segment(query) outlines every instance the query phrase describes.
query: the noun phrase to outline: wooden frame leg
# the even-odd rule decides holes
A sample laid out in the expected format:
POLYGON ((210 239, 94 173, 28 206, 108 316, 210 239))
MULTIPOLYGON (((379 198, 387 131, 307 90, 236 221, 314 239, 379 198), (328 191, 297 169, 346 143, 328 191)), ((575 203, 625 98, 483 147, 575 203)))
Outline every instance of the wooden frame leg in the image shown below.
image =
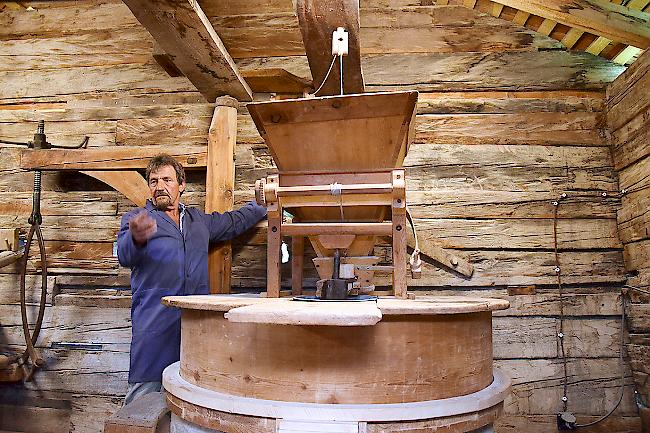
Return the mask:
POLYGON ((280 297, 281 267, 281 260, 280 251, 282 238, 281 233, 281 217, 277 217, 269 216, 268 221, 267 263, 267 297, 280 297))
POLYGON ((305 238, 302 236, 292 236, 292 246, 291 244, 292 254, 291 260, 292 266, 292 275, 291 279, 292 283, 292 295, 296 296, 302 294, 303 280, 304 249, 305 238))
POLYGON ((407 231, 405 214, 393 214, 392 220, 393 224, 392 254, 393 264, 393 288, 395 297, 402 298, 407 298, 407 258, 406 239, 407 231))

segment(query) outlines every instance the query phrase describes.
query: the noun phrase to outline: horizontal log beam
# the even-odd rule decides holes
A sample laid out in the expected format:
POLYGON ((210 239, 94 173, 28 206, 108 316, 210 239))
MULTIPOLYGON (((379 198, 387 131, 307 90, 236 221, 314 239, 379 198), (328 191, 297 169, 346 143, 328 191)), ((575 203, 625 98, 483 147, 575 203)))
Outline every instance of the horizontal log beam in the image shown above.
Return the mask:
POLYGON ((30 170, 129 170, 146 168, 150 159, 156 155, 164 152, 178 159, 185 169, 206 168, 206 150, 196 150, 167 148, 163 149, 147 147, 114 147, 112 148, 68 150, 49 149, 45 150, 22 150, 20 157, 20 168, 30 170))
POLYGON ((251 89, 241 75, 226 48, 197 2, 188 0, 169 2, 164 2, 149 0, 123 0, 138 20, 149 32, 160 46, 170 57, 174 64, 192 83, 209 102, 214 102, 217 97, 228 95, 244 101, 252 101, 251 89))
POLYGON ((292 236, 302 235, 303 236, 326 235, 345 235, 349 234, 356 235, 388 235, 392 233, 392 223, 293 223, 283 225, 281 230, 283 235, 292 236))

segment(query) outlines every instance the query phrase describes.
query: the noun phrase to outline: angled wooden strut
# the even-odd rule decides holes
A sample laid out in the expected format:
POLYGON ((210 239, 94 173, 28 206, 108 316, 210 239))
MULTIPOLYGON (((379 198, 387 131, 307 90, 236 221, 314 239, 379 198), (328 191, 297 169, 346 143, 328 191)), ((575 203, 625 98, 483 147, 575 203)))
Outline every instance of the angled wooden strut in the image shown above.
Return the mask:
POLYGON ((149 197, 150 193, 147 182, 141 174, 136 171, 82 171, 80 172, 95 178, 107 184, 117 191, 121 193, 139 207, 144 207, 146 201, 149 197))
POLYGON ((252 101, 252 93, 248 85, 239 72, 233 60, 196 0, 163 1, 147 0, 124 0, 136 18, 149 32, 164 51, 169 55, 172 62, 194 85, 209 102, 214 102, 218 96, 229 95, 243 101, 252 101))
POLYGON ((633 10, 617 4, 603 0, 573 0, 569 2, 562 0, 498 0, 498 3, 566 25, 625 44, 644 49, 650 48, 650 14, 633 10))
MULTIPOLYGON (((332 33, 339 27, 345 28, 348 32, 349 54, 343 58, 344 94, 364 93, 364 84, 361 66, 359 35, 359 0, 297 0, 296 9, 310 69, 312 74, 314 87, 318 88, 322 83, 333 60, 332 51, 332 33)), ((338 61, 332 69, 326 82, 317 95, 322 96, 340 94, 340 75, 338 61)))

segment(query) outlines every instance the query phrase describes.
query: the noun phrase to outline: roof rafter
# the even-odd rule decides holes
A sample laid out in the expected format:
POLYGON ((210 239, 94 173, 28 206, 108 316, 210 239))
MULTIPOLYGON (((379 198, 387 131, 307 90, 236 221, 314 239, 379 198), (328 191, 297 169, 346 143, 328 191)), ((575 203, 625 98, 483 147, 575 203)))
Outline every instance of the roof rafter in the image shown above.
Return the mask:
POLYGON ((569 2, 562 0, 498 0, 498 3, 563 24, 606 38, 644 49, 650 48, 650 14, 633 10, 604 0, 573 0, 569 2))
POLYGON ((214 102, 217 97, 228 95, 244 101, 252 101, 252 91, 239 72, 232 58, 196 0, 163 1, 149 0, 123 0, 138 20, 149 32, 160 46, 170 57, 175 65, 192 83, 209 102, 214 102))

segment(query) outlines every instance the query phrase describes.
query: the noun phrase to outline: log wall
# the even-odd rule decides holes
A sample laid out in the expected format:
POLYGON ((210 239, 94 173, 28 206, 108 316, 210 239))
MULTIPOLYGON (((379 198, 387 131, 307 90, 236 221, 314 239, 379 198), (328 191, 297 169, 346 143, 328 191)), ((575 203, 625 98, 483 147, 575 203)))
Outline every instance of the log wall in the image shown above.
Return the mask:
MULTIPOLYGON (((645 54, 631 67, 607 88, 606 110, 614 163, 620 179, 620 186, 623 192, 621 207, 618 212, 618 226, 620 238, 624 246, 625 267, 631 275, 628 281, 631 286, 650 292, 650 100, 648 88, 650 84, 650 55, 645 54)), ((630 334, 630 343, 628 347, 635 383, 641 399, 645 406, 641 408, 641 412, 645 431, 650 431, 650 385, 650 323, 648 319, 650 308, 650 297, 646 294, 630 289, 631 303, 628 307, 628 326, 630 334)))
MULTIPOLYGON (((563 366, 557 339, 561 308, 564 312, 570 409, 585 423, 610 410, 620 390, 619 346, 621 285, 625 282, 622 245, 617 234, 618 182, 603 129, 604 89, 623 69, 589 54, 564 52, 556 43, 531 32, 460 7, 437 7, 426 1, 362 1, 363 68, 368 90, 420 89, 415 141, 407 158, 408 197, 421 237, 435 239, 474 262, 475 275, 468 280, 425 262, 422 280, 410 282, 412 289, 439 294, 494 296, 510 299, 513 307, 494 318, 496 364, 514 377, 514 386, 497 432, 551 432, 561 406, 563 366), (565 297, 561 302, 556 284, 552 202, 567 192, 558 209, 557 236, 565 297), (457 39, 444 37, 460 25, 465 29, 457 39)), ((49 141, 72 145, 88 134, 91 147, 122 146, 182 146, 190 150, 205 147, 213 106, 206 104, 185 78, 169 78, 151 57, 152 40, 120 1, 29 2, 38 10, 30 14, 23 9, 0 10, 0 139, 29 141, 38 119, 45 119, 49 141)), ((48 361, 32 383, 0 386, 0 430, 99 432, 105 418, 118 409, 126 389, 130 332, 128 270, 120 269, 111 251, 121 215, 133 207, 130 202, 97 181, 76 173, 45 173, 43 210, 52 290, 39 343, 48 361), (64 346, 68 342, 92 344, 81 350, 64 346)), ((230 1, 218 8, 205 7, 241 69, 281 67, 303 77, 310 76, 290 2, 230 1)), ((31 174, 18 170, 18 147, 0 146, 0 228, 25 227, 31 208, 31 174)), ((252 183, 274 169, 270 155, 243 106, 239 111, 236 156, 237 204, 252 198, 252 183)), ((259 230, 234 243, 233 282, 238 290, 261 290, 265 285, 265 233, 259 230)), ((17 267, 0 268, 0 343, 3 351, 21 348, 17 267)), ((639 426, 629 365, 624 365, 625 393, 621 408, 608 421, 585 432, 636 432, 639 426)), ((186 202, 203 207, 205 172, 190 172, 186 202)), ((376 253, 390 258, 388 246, 379 245, 376 253)), ((306 282, 313 284, 317 274, 309 267, 306 282)), ((288 269, 282 284, 288 287, 288 269)))

